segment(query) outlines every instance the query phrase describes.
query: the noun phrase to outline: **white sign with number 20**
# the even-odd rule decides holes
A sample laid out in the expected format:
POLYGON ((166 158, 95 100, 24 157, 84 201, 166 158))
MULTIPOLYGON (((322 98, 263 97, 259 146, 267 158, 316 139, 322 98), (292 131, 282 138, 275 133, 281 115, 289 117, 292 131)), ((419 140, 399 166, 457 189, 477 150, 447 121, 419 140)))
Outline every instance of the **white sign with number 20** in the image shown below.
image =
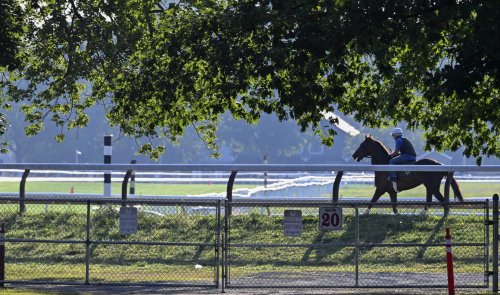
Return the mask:
POLYGON ((319 213, 319 228, 322 230, 340 230, 342 227, 342 208, 336 207, 321 207, 319 213))

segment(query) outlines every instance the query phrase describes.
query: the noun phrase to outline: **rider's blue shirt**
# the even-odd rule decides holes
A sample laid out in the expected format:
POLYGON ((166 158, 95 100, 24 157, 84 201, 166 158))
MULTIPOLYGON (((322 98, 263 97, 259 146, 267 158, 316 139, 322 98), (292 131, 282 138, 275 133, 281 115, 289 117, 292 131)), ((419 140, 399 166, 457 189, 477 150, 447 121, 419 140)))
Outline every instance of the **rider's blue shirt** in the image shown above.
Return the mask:
POLYGON ((416 155, 412 154, 406 152, 406 151, 408 148, 410 152, 414 153, 413 148, 412 146, 410 150, 408 146, 407 148, 405 145, 405 141, 402 139, 404 138, 400 136, 400 137, 395 138, 396 147, 397 148, 395 149, 400 151, 400 155, 399 156, 400 158, 405 160, 412 161, 416 160, 416 155))
POLYGON ((402 147, 404 143, 402 137, 398 137, 395 139, 396 149, 397 150, 401 150, 402 147))

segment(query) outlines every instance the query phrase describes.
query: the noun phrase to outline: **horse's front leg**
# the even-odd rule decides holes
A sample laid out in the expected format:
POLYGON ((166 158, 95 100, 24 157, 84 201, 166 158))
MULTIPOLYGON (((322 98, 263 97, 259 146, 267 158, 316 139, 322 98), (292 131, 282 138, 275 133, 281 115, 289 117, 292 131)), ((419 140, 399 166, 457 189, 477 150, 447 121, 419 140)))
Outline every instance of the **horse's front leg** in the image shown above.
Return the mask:
POLYGON ((389 192, 390 198, 391 201, 394 214, 398 214, 397 205, 397 193, 395 192, 389 192))
MULTIPOLYGON (((426 203, 428 203, 432 202, 432 193, 426 186, 426 203)), ((427 213, 428 209, 428 205, 426 204, 424 207, 424 213, 427 213)))
POLYGON ((375 192, 365 213, 367 215, 369 214, 372 207, 374 203, 376 203, 379 199, 386 191, 385 189, 377 188, 375 191, 375 192))

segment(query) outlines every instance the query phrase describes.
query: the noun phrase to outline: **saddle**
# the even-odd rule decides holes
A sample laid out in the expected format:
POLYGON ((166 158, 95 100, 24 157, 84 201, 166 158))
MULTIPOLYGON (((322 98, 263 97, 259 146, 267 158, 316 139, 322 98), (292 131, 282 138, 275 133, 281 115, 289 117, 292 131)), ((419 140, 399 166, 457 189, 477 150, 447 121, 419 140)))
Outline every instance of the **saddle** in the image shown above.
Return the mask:
MULTIPOLYGON (((405 177, 407 177, 411 175, 412 173, 412 171, 398 171, 397 173, 398 179, 405 177)), ((412 165, 416 163, 416 161, 409 161, 406 163, 400 165, 412 165)))

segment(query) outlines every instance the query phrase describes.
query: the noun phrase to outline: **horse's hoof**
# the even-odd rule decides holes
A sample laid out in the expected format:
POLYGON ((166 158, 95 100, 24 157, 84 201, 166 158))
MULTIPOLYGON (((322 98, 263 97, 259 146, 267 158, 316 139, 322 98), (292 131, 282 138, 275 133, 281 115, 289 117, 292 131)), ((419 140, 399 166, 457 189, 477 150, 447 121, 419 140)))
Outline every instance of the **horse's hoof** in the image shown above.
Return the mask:
POLYGON ((364 215, 370 215, 370 209, 367 209, 364 213, 364 215))

